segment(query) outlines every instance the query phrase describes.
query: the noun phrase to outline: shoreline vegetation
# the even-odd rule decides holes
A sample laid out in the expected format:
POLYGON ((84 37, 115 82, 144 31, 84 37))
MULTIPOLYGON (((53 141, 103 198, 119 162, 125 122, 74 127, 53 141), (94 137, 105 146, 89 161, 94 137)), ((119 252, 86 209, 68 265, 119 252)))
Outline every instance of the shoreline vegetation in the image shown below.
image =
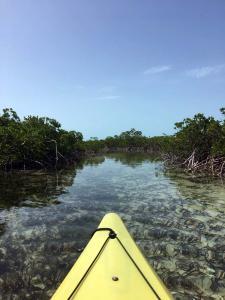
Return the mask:
POLYGON ((0 169, 7 171, 15 169, 27 170, 32 169, 44 169, 59 168, 77 161, 82 157, 84 151, 82 141, 83 141, 83 137, 81 133, 76 131, 67 131, 61 128, 61 124, 57 121, 47 117, 29 116, 21 120, 15 111, 10 108, 5 108, 2 115, 0 115, 0 169))
POLYGON ((119 135, 110 136, 104 139, 100 139, 93 137, 84 142, 82 133, 75 131, 65 131, 57 120, 46 117, 29 116, 21 120, 15 111, 10 108, 5 108, 0 116, 0 169, 4 171, 17 170, 47 169, 60 168, 65 167, 78 162, 87 156, 112 152, 143 152, 159 159, 163 160, 166 167, 171 168, 183 169, 188 172, 221 177, 225 176, 225 108, 220 109, 222 120, 217 120, 213 117, 207 117, 202 114, 197 114, 192 118, 187 118, 182 121, 174 124, 175 133, 172 135, 168 135, 149 137, 144 136, 141 131, 133 129, 123 132, 119 135))

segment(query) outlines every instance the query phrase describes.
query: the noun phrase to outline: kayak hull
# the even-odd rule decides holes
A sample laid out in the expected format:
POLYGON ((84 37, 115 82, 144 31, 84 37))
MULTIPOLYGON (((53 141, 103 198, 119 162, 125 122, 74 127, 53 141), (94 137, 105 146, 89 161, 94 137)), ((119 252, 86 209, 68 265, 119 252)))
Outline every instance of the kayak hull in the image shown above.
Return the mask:
POLYGON ((86 300, 90 299, 97 300, 120 300, 173 299, 168 291, 153 269, 148 263, 131 237, 119 216, 111 212, 104 217, 97 230, 72 268, 51 299, 52 300, 69 300, 73 299, 82 300, 86 300))

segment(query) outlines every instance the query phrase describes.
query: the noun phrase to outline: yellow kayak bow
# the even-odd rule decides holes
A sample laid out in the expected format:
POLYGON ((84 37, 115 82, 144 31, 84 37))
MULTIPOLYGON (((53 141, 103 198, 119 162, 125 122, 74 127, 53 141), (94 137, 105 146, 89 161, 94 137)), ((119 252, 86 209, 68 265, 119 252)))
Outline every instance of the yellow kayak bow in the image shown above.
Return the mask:
POLYGON ((173 298, 153 269, 148 263, 133 240, 119 216, 114 213, 108 213, 102 220, 98 228, 94 233, 91 239, 78 259, 51 299, 52 300, 143 300, 165 300, 173 298))

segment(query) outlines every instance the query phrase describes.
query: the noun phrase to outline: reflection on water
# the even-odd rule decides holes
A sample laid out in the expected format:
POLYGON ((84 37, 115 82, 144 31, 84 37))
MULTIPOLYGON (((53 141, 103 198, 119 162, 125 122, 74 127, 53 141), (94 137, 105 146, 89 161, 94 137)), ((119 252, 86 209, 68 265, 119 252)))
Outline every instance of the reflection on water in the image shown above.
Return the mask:
POLYGON ((68 170, 57 173, 15 174, 0 176, 0 299, 48 299, 71 267, 78 256, 77 249, 85 245, 89 237, 89 233, 96 227, 105 213, 112 211, 119 213, 150 262, 177 299, 224 299, 225 291, 225 188, 221 182, 188 178, 184 174, 164 172, 160 162, 153 162, 148 156, 139 154, 113 154, 87 160, 77 169, 68 170))
POLYGON ((57 197, 65 192, 65 188, 73 184, 73 179, 75 175, 75 170, 69 170, 59 173, 52 172, 46 173, 37 172, 35 173, 18 173, 1 174, 0 177, 1 192, 0 195, 0 208, 9 208, 13 206, 38 206, 56 202, 57 197))

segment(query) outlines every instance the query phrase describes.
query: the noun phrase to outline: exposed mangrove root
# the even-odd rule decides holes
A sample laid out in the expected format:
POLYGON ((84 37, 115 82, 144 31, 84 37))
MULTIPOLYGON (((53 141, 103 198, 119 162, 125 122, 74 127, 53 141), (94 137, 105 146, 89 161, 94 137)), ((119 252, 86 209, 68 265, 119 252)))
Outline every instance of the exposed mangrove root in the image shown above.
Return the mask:
POLYGON ((225 176, 225 157, 223 156, 219 156, 215 157, 211 156, 207 156, 205 159, 201 159, 201 160, 196 157, 196 150, 194 150, 190 156, 182 162, 182 160, 176 156, 175 155, 167 154, 163 156, 163 159, 166 166, 174 168, 181 168, 185 169, 185 171, 193 173, 202 173, 207 174, 213 176, 221 177, 225 176))

